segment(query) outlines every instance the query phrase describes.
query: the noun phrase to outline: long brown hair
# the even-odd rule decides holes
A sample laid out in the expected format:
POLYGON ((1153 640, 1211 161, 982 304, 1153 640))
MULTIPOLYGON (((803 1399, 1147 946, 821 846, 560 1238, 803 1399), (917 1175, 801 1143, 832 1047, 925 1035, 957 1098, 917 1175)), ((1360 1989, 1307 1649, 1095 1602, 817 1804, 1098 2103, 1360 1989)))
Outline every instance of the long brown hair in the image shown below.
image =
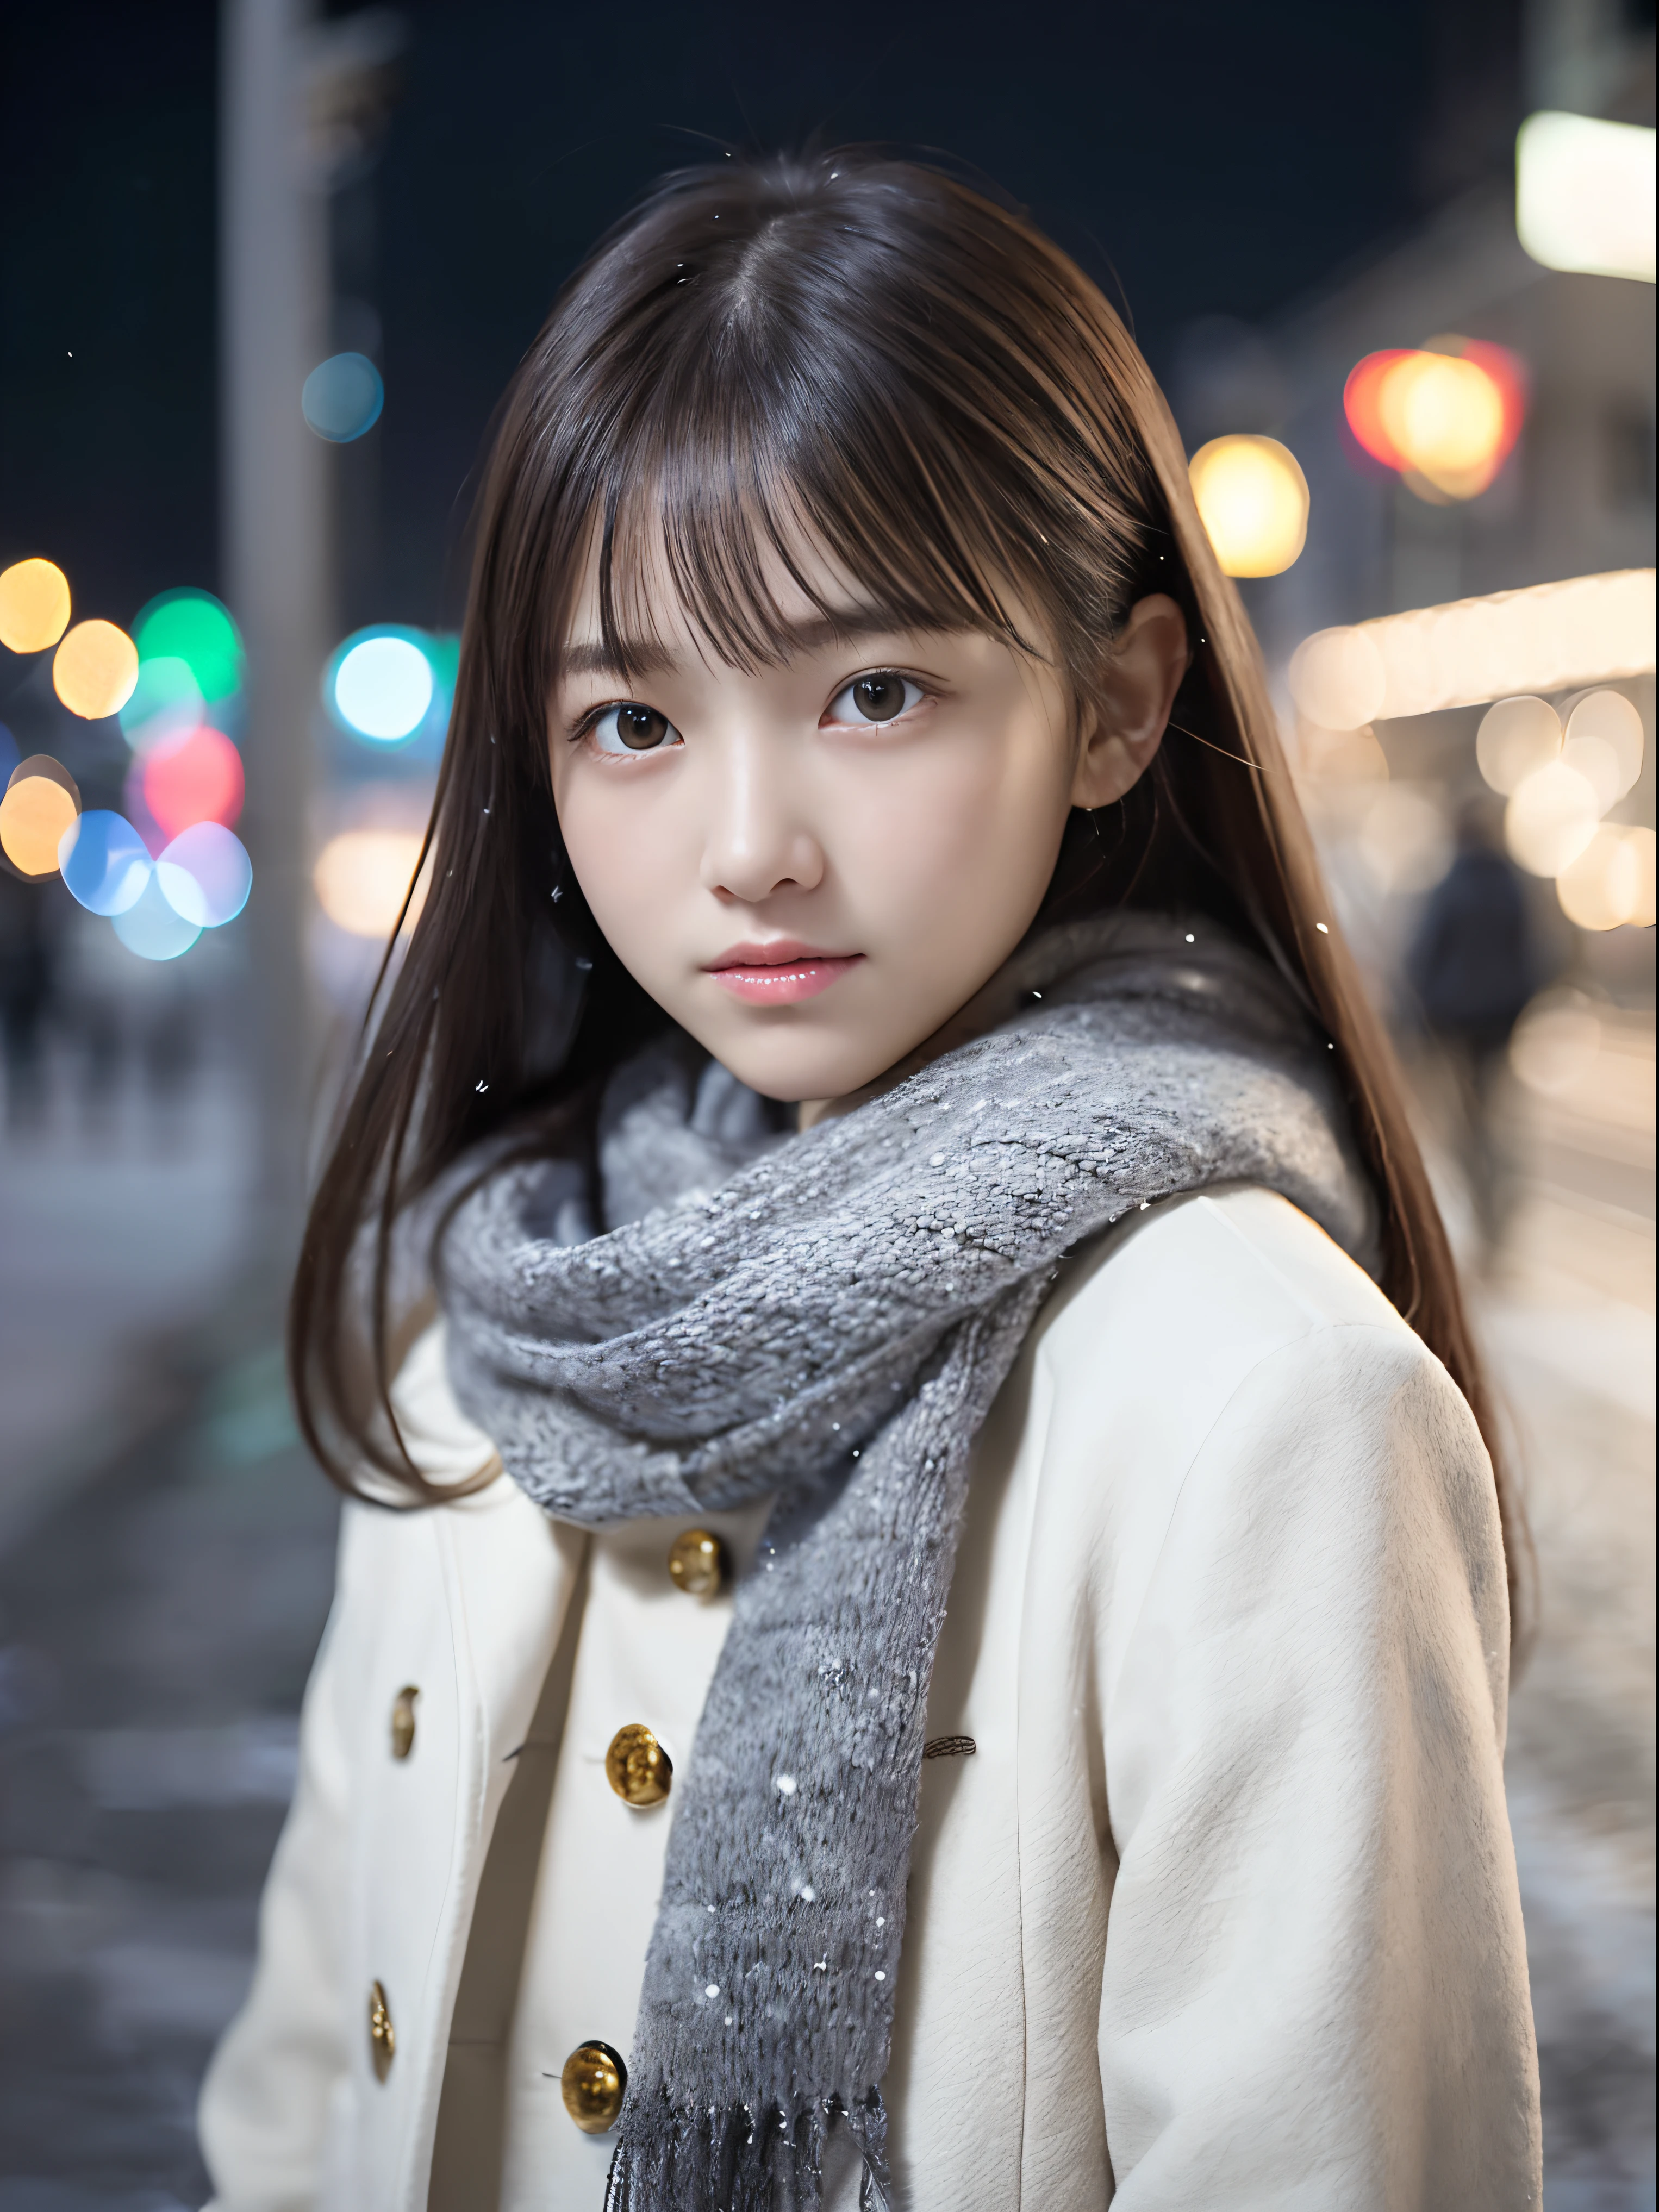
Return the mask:
MULTIPOLYGON (((714 653, 744 668, 781 658, 787 632, 766 584, 774 559, 832 619, 797 560, 804 535, 821 544, 894 628, 981 628, 1022 644, 1009 604, 1036 608, 1077 699, 1089 697, 1129 606, 1147 591, 1170 591, 1187 610, 1194 656, 1155 766, 1111 817, 1073 817, 1044 915, 1131 902, 1208 911, 1269 954, 1328 1037, 1382 1217, 1382 1289, 1460 1384, 1501 1468, 1487 1392, 1389 1048, 1335 927, 1279 743, 1254 634, 1196 515, 1178 431, 1139 352, 1095 285, 1021 216, 930 167, 847 149, 702 168, 670 177, 607 237, 564 289, 503 401, 482 494, 453 717, 428 836, 429 893, 380 1010, 310 1212, 290 1308, 290 1366, 304 1433, 335 1481, 415 1502, 444 1497, 407 1462, 389 1416, 392 1255, 401 1212, 479 1138, 512 1126, 528 1145, 583 1156, 605 1074, 665 1019, 608 951, 567 864, 550 787, 546 714, 575 585, 598 536, 604 641, 620 665, 652 626, 641 582, 649 544, 714 653)), ((1501 1470, 1498 1485, 1514 1601, 1525 1527, 1501 1470)))

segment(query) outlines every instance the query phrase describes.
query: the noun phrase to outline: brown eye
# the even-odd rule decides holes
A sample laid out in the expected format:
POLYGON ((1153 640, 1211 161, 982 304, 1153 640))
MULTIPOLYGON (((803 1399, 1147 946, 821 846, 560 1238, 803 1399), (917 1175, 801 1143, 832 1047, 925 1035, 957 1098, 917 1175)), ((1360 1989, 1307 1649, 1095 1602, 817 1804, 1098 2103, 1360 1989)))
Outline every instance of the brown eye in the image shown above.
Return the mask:
POLYGON ((904 704, 904 686, 902 679, 896 675, 883 673, 864 677, 853 686, 855 704, 866 719, 877 721, 889 720, 902 710, 904 704))
POLYGON ((844 723, 886 723, 920 702, 923 696, 920 685, 893 671, 878 671, 860 677, 848 684, 832 703, 830 719, 844 723))
POLYGON ((624 752, 641 753, 658 750, 679 741, 678 733, 659 711, 637 702, 628 702, 605 709, 591 725, 591 734, 597 751, 614 755, 624 752))

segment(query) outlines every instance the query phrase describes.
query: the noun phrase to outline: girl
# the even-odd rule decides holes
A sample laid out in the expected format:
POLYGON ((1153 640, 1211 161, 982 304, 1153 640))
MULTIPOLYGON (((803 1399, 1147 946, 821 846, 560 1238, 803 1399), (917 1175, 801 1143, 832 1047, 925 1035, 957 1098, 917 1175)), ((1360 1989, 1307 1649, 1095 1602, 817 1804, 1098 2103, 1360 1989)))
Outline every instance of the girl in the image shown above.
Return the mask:
POLYGON ((1445 1245, 1383 1045, 1333 934, 1245 621, 1195 519, 1176 431, 1134 345, 1081 272, 1018 217, 926 168, 849 152, 677 176, 608 238, 562 295, 507 398, 483 499, 456 707, 428 847, 431 887, 313 1207, 292 1310, 294 1381, 309 1437, 349 1503, 337 1602, 304 1710, 301 1783, 265 1896, 258 1974, 207 2081, 202 2130, 222 2208, 657 2212, 904 2206, 916 2212, 1514 2208, 1539 2202, 1535 2060, 1500 1765, 1517 1523, 1481 1438, 1487 1416, 1445 1245))

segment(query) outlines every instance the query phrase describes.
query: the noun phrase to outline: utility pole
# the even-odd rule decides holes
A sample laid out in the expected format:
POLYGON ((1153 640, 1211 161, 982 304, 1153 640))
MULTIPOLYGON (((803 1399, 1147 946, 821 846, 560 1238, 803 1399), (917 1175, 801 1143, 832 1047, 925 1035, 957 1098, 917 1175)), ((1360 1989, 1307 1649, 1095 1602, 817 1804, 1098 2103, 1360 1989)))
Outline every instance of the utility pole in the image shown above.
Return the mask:
POLYGON ((253 1041, 261 1152, 256 1267, 285 1280, 300 1235, 318 1034, 306 957, 314 696, 329 639, 333 580, 325 450, 305 427, 299 405, 302 380, 327 349, 327 189, 311 153, 307 115, 309 0, 222 0, 221 70, 222 542, 227 598, 246 643, 246 833, 252 860, 253 1041))

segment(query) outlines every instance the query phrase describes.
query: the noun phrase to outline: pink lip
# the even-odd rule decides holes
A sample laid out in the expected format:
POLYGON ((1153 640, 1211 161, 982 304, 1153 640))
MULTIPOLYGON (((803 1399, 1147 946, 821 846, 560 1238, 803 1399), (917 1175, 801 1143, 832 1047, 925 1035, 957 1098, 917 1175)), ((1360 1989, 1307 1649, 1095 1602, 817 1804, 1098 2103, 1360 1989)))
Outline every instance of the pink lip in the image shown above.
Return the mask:
POLYGON ((706 971, 736 997, 757 1005, 790 1005, 817 996, 862 960, 863 955, 838 956, 818 952, 789 939, 766 945, 741 943, 720 957, 706 971))

